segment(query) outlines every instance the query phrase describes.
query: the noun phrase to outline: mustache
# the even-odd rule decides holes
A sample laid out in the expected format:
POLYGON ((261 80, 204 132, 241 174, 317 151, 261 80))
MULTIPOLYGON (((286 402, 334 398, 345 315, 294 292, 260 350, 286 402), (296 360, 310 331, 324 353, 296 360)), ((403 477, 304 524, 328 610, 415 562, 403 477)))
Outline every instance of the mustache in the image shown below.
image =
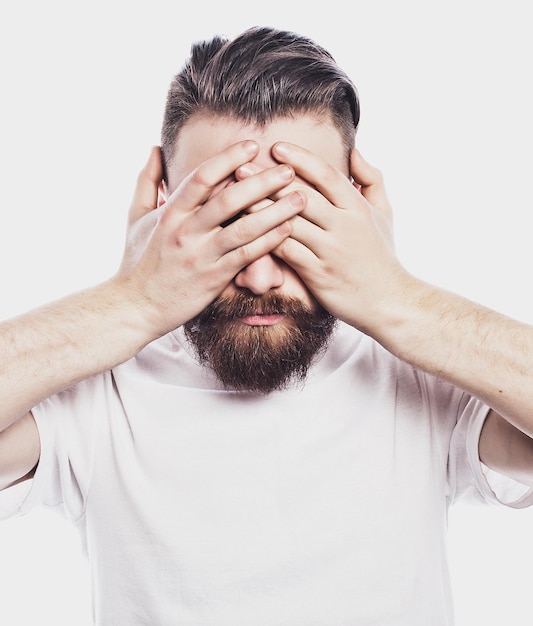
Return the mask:
POLYGON ((315 316, 315 312, 298 299, 273 293, 269 293, 259 296, 247 293, 239 293, 231 297, 218 298, 209 305, 194 320, 199 323, 222 321, 232 321, 246 316, 259 314, 268 315, 274 315, 278 314, 296 317, 303 315, 315 316))

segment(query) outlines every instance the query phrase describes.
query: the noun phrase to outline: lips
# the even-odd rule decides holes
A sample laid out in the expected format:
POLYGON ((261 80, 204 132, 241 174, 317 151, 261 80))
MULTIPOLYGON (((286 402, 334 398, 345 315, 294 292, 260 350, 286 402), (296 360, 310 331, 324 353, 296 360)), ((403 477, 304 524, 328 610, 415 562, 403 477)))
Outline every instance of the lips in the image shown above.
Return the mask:
POLYGON ((283 320, 285 316, 279 313, 270 314, 254 313, 256 314, 247 315, 240 318, 243 323, 252 326, 271 326, 276 324, 283 320))
POLYGON ((300 301, 289 297, 270 292, 262 296, 257 296, 244 292, 240 292, 230 297, 221 297, 217 299, 192 320, 191 324, 199 329, 204 325, 210 326, 215 324, 226 325, 269 326, 273 326, 288 319, 293 320, 304 313, 305 308, 300 301))

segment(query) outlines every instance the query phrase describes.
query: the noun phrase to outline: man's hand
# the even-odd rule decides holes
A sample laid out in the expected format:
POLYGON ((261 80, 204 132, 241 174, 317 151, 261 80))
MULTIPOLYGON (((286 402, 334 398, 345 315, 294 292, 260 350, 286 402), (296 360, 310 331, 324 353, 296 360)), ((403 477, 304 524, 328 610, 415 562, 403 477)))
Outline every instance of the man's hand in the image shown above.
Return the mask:
POLYGON ((315 154, 293 144, 280 143, 273 146, 273 154, 277 160, 291 165, 299 176, 310 184, 301 188, 307 197, 306 209, 292 219, 292 234, 277 247, 275 253, 295 270, 320 303, 335 316, 367 332, 380 325, 380 312, 390 305, 390 296, 398 291, 406 273, 395 256, 392 232, 392 213, 380 171, 366 163, 358 151, 353 150, 350 160, 350 172, 353 182, 342 172, 333 167, 315 154))
POLYGON ((193 317, 218 296, 242 268, 277 247, 291 232, 290 220, 304 207, 305 196, 297 191, 280 197, 265 211, 246 211, 251 207, 278 192, 294 180, 293 167, 283 164, 262 171, 243 180, 235 180, 234 172, 257 155, 258 147, 254 141, 243 141, 233 145, 203 163, 188 175, 161 206, 157 206, 158 189, 161 182, 162 170, 159 149, 154 149, 147 164, 141 173, 130 212, 128 237, 123 261, 115 279, 145 313, 150 324, 154 329, 154 338, 181 325, 193 317), (242 212, 247 212, 238 220, 231 223, 231 218, 242 212))

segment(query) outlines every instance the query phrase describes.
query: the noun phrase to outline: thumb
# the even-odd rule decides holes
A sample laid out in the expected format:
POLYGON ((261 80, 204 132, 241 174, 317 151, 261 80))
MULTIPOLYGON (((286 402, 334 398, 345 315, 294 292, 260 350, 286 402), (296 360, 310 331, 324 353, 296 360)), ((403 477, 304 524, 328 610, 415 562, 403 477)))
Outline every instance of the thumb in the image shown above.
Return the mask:
POLYGON ((381 171, 364 160, 361 154, 357 149, 353 149, 350 158, 350 173, 359 188, 361 193, 370 204, 387 215, 391 220, 392 216, 392 209, 385 188, 384 180, 381 171))
POLYGON ((162 182, 163 172, 160 146, 154 146, 151 150, 148 160, 138 176, 135 190, 129 212, 128 218, 129 224, 132 224, 157 207, 158 193, 159 184, 162 182))

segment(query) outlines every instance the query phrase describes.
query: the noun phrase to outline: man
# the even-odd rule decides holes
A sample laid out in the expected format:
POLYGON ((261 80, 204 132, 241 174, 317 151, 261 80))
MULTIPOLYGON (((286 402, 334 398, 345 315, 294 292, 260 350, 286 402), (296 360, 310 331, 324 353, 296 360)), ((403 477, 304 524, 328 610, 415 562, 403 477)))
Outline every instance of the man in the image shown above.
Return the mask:
POLYGON ((78 528, 92 568, 96 625, 172 624, 203 625, 448 625, 453 623, 445 546, 447 507, 461 495, 522 508, 533 502, 533 398, 528 373, 532 361, 533 329, 410 276, 395 256, 389 206, 380 175, 353 147, 360 113, 355 87, 326 51, 304 37, 267 28, 252 28, 230 42, 218 37, 193 46, 191 56, 170 87, 163 125, 161 153, 155 148, 137 183, 123 263, 109 281, 1 325, 2 352, 0 462, 5 516, 39 505, 59 508, 78 528))

